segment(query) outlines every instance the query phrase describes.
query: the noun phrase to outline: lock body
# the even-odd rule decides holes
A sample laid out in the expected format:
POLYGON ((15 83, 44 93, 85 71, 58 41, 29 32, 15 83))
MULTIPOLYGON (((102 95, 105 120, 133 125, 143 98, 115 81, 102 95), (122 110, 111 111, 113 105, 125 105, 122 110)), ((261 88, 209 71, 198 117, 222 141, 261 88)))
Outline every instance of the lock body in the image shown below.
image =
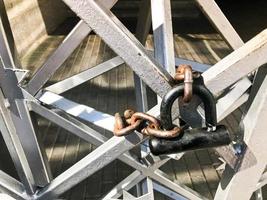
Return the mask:
MULTIPOLYGON (((181 152, 199 149, 216 147, 231 144, 231 138, 227 129, 224 125, 217 125, 216 100, 212 94, 204 84, 202 77, 198 78, 199 79, 194 79, 193 88, 193 94, 199 97, 203 103, 205 112, 206 127, 202 127, 184 130, 178 137, 170 139, 162 138, 151 138, 149 141, 149 146, 152 153, 156 155, 167 154, 179 153, 181 152)), ((161 124, 164 130, 169 130, 173 128, 172 117, 171 112, 173 104, 175 100, 182 96, 184 92, 184 84, 178 84, 163 97, 161 104, 160 114, 161 118, 161 124)))
POLYGON ((185 130, 183 134, 181 136, 174 138, 170 139, 160 138, 151 138, 149 141, 149 145, 151 153, 155 155, 170 154, 177 153, 194 150, 199 149, 209 148, 222 146, 227 145, 231 143, 231 140, 230 135, 227 129, 224 125, 218 125, 215 132, 214 130, 213 132, 207 130, 206 128, 199 128, 189 129, 185 130))

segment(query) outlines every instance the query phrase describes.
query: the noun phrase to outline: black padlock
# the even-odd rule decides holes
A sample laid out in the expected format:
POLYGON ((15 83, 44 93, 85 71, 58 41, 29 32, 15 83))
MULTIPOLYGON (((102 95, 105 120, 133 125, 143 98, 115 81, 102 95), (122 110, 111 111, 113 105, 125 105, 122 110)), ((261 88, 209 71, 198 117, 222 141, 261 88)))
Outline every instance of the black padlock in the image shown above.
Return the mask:
MULTIPOLYGON (((204 105, 205 114, 206 122, 206 127, 202 128, 196 128, 184 130, 182 134, 175 138, 170 139, 162 138, 151 138, 149 141, 149 145, 151 152, 155 155, 169 154, 205 148, 216 147, 230 144, 231 140, 230 135, 226 127, 222 125, 217 126, 217 122, 216 103, 214 98, 212 94, 205 86, 201 79, 193 82, 193 94, 199 96, 202 101, 204 105)), ((179 84, 170 91, 164 96, 162 100, 160 113, 161 117, 161 125, 165 130, 169 130, 173 128, 172 118, 171 113, 172 106, 175 100, 183 95, 184 86, 183 84, 179 84)))

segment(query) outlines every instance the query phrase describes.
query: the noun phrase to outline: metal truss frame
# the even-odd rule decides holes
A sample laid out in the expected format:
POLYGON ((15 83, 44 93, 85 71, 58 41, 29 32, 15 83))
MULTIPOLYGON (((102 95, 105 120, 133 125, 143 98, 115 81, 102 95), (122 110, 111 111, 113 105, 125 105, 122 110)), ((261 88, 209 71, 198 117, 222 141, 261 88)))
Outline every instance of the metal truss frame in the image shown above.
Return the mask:
POLYGON ((160 157, 152 156, 147 149, 143 150, 145 154, 142 158, 143 163, 128 151, 145 142, 147 138, 136 131, 125 137, 107 137, 77 119, 81 119, 111 132, 113 131, 114 117, 108 114, 100 112, 86 105, 78 104, 59 95, 124 63, 128 64, 136 74, 135 79, 138 109, 159 117, 159 104, 149 110, 147 106, 146 85, 150 87, 159 97, 163 97, 172 87, 173 75, 177 64, 184 63, 191 64, 194 69, 203 72, 204 81, 208 88, 216 95, 228 88, 228 93, 217 101, 218 119, 220 121, 249 99, 251 100, 251 105, 244 118, 245 140, 248 149, 241 159, 234 154, 230 147, 224 147, 216 149, 231 167, 227 167, 217 191, 215 199, 249 199, 255 190, 260 199, 261 189, 267 182, 265 170, 267 160, 264 154, 266 134, 263 134, 267 125, 262 120, 266 118, 267 81, 265 77, 255 80, 253 84, 260 86, 256 95, 248 97, 247 91, 252 84, 247 75, 256 70, 267 62, 267 30, 264 31, 246 43, 242 41, 227 19, 213 0, 195 0, 200 7, 230 46, 235 50, 213 66, 177 58, 174 55, 170 0, 141 0, 142 7, 139 18, 136 37, 123 25, 109 9, 115 4, 118 0, 62 0, 82 19, 75 27, 56 50, 25 85, 23 84, 27 71, 21 70, 16 58, 13 36, 6 33, 10 30, 4 7, 1 6, 0 40, 1 44, 0 77, 0 129, 19 176, 20 182, 0 170, 0 189, 16 199, 33 200, 55 199, 74 186, 114 160, 118 159, 134 168, 134 172, 112 189, 103 199, 116 199, 122 196, 126 199, 136 199, 126 191, 145 180, 142 191, 137 199, 154 199, 153 190, 158 191, 173 199, 206 199, 191 189, 173 180, 163 172, 159 168, 171 159, 180 159, 183 154, 172 155, 160 157), (36 113, 98 147, 78 162, 61 174, 52 178, 46 156, 39 141, 34 118, 30 118, 30 112, 36 113), (102 38, 114 51, 118 56, 85 71, 45 88, 46 83, 80 43, 92 30, 102 38), (155 50, 154 55, 143 47, 152 22, 153 29, 155 50), (249 182, 243 179, 253 173, 253 179, 249 182), (232 180, 227 182, 231 175, 232 180))

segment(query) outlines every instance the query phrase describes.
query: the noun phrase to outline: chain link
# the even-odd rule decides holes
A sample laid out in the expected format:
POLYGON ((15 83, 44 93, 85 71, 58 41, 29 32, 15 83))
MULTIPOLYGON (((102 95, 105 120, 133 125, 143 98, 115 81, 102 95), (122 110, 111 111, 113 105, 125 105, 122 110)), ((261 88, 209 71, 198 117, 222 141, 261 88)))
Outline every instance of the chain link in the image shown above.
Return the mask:
POLYGON ((124 116, 122 118, 119 113, 116 113, 115 116, 114 135, 117 136, 123 136, 127 135, 136 130, 140 132, 145 135, 150 136, 165 138, 173 138, 179 136, 179 135, 182 131, 182 129, 176 126, 171 130, 162 130, 161 128, 160 121, 156 118, 155 117, 145 113, 139 112, 135 112, 129 109, 124 112, 124 116))

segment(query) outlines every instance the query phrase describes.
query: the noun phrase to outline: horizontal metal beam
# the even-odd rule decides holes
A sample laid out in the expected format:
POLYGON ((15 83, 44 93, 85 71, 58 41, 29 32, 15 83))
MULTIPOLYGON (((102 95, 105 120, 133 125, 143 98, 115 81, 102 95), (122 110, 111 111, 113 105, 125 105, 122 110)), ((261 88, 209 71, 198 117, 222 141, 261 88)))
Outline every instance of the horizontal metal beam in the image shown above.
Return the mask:
POLYGON ((149 55, 146 50, 141 44, 127 28, 108 10, 101 5, 101 4, 94 1, 82 0, 78 1, 70 0, 63 0, 66 4, 98 34, 105 42, 108 45, 113 49, 113 51, 119 55, 135 72, 152 90, 162 97, 171 89, 171 82, 173 82, 173 79, 168 72, 161 67, 159 63, 157 63, 153 57, 149 55))
POLYGON ((110 131, 113 132, 114 125, 115 121, 114 120, 114 116, 112 116, 108 114, 100 112, 92 108, 85 105, 79 104, 69 100, 59 95, 46 91, 39 99, 40 101, 48 105, 52 105, 55 107, 60 109, 73 116, 87 121, 93 124, 110 131))
POLYGON ((118 57, 113 58, 98 65, 94 67, 88 69, 75 75, 70 77, 66 79, 56 83, 44 89, 53 92, 57 94, 60 94, 86 82, 87 81, 96 77, 124 63, 124 62, 121 58, 117 56, 118 57))

